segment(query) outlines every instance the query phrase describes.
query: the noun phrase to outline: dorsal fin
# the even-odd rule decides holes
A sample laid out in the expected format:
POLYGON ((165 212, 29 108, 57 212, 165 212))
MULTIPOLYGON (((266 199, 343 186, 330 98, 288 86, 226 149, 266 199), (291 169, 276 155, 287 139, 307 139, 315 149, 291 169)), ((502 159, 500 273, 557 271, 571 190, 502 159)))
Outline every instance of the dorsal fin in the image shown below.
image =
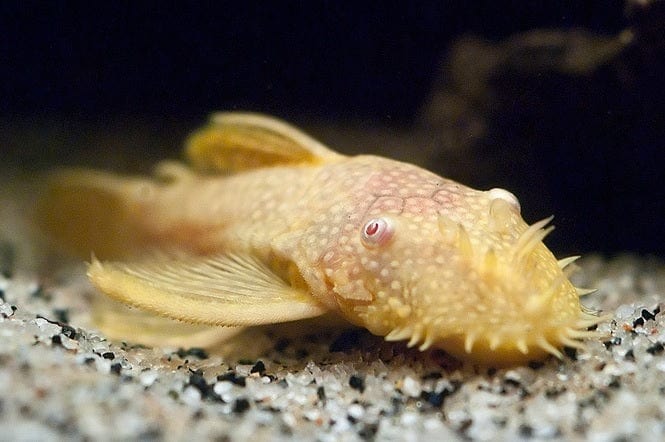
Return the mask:
POLYGON ((235 171, 277 165, 300 164, 320 164, 342 157, 321 143, 298 129, 276 118, 256 113, 229 112, 213 114, 208 124, 191 135, 187 142, 185 153, 193 168, 200 171, 235 171))

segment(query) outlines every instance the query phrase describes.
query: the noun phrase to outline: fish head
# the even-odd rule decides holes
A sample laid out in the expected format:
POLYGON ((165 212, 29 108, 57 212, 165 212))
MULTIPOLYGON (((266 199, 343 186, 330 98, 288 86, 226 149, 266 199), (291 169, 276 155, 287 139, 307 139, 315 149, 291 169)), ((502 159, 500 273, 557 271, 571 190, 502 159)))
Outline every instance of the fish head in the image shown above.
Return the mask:
POLYGON ((405 177, 393 174, 392 180, 383 179, 385 185, 402 180, 392 193, 374 191, 372 202, 357 220, 351 233, 322 259, 326 274, 341 311, 352 321, 389 340, 407 340, 409 346, 417 346, 422 350, 432 347, 439 347, 463 359, 494 365, 508 365, 542 357, 548 353, 561 357, 560 346, 580 347, 579 340, 590 335, 586 328, 598 322, 598 318, 586 312, 580 304, 578 291, 569 280, 565 267, 573 260, 557 260, 542 241, 552 228, 547 226, 551 218, 529 225, 522 218, 518 199, 504 188, 479 191, 416 169, 405 177))

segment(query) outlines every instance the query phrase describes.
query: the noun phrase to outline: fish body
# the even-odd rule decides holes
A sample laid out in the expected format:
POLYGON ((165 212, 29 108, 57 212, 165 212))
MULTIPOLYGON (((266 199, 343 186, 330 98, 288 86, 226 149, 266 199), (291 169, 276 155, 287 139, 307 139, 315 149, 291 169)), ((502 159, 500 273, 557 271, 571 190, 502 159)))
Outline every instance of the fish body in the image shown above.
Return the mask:
POLYGON ((198 324, 233 327, 297 320, 332 312, 389 340, 407 340, 410 346, 441 348, 463 359, 490 365, 509 365, 560 353, 560 346, 581 346, 580 340, 594 335, 585 329, 601 320, 583 309, 565 268, 573 259, 558 261, 541 241, 549 231, 546 219, 530 226, 521 217, 518 199, 504 189, 475 190, 407 163, 370 155, 348 157, 334 152, 284 122, 258 114, 216 114, 211 123, 190 137, 187 150, 190 165, 163 162, 154 178, 128 178, 92 171, 66 172, 55 177, 43 209, 46 229, 82 251, 96 253, 88 273, 93 284, 109 297, 158 315, 198 324), (86 199, 97 204, 97 211, 84 206, 86 199), (78 214, 76 224, 71 222, 71 213, 78 214), (53 214, 69 214, 64 221, 53 214))

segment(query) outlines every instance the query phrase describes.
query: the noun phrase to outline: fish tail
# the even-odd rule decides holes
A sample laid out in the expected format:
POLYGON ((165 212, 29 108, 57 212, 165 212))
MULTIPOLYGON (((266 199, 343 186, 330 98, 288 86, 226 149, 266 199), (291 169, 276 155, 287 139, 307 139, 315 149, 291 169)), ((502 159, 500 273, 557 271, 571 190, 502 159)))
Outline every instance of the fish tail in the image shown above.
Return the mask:
POLYGON ((46 177, 43 190, 36 206, 36 219, 38 226, 46 235, 49 241, 58 248, 81 258, 88 259, 93 253, 101 259, 115 259, 129 256, 137 252, 143 241, 138 221, 140 212, 137 208, 136 199, 141 193, 141 186, 148 188, 150 181, 138 179, 129 179, 104 172, 82 169, 60 171, 50 174, 46 177))

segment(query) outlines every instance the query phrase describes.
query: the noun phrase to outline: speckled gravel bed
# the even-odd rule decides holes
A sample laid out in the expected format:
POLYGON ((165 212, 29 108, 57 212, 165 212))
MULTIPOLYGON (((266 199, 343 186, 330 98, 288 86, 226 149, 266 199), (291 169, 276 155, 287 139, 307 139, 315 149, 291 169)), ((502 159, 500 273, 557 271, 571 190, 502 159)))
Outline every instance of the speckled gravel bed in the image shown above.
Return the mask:
MULTIPOLYGON (((656 259, 625 256, 608 260, 590 255, 581 261, 575 284, 600 289, 584 301, 590 307, 614 313, 614 319, 597 327, 609 336, 589 343, 586 351, 567 350, 564 360, 552 359, 522 367, 496 370, 463 365, 439 351, 419 352, 354 329, 312 329, 298 333, 278 328, 251 329, 217 352, 191 348, 148 348, 133 343, 109 342, 90 320, 90 304, 93 291, 85 278, 83 266, 60 263, 40 267, 51 270, 34 270, 40 250, 28 252, 20 224, 5 223, 0 231, 0 440, 218 440, 222 441, 267 440, 585 440, 600 441, 665 439, 665 312, 665 263, 656 259)), ((12 217, 11 205, 4 204, 0 211, 4 222, 12 217)))
POLYGON ((282 338, 272 329, 253 331, 248 346, 260 335, 269 346, 247 360, 237 350, 232 358, 197 349, 151 348, 107 341, 89 322, 86 311, 91 291, 80 267, 63 268, 58 274, 43 276, 17 269, 4 270, 0 285, 0 440, 111 439, 174 440, 193 439, 238 440, 431 440, 564 439, 611 440, 630 439, 657 440, 665 437, 665 319, 660 310, 665 294, 665 266, 656 260, 624 257, 608 261, 593 256, 582 261, 576 284, 599 287, 599 292, 589 297, 587 304, 614 312, 615 319, 598 328, 611 334, 607 339, 590 342, 585 352, 567 351, 564 361, 552 359, 524 367, 496 370, 463 366, 438 351, 422 353, 384 342, 360 330, 328 330, 282 338))

